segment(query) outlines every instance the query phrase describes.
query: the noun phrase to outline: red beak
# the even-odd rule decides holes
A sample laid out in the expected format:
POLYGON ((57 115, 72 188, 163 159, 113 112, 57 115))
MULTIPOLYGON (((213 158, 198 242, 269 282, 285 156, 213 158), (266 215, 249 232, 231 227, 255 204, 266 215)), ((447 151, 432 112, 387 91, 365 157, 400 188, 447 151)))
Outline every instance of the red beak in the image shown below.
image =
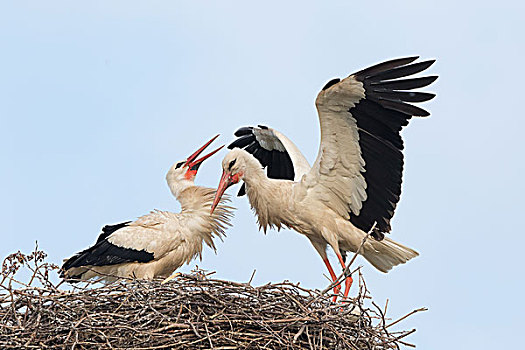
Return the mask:
POLYGON ((206 155, 196 160, 194 159, 196 158, 220 135, 217 135, 211 139, 195 152, 187 158, 185 165, 186 165, 192 170, 196 171, 200 165, 203 161, 210 157, 224 147, 224 145, 220 147, 206 155))
POLYGON ((233 184, 233 182, 231 178, 231 173, 227 171, 223 171, 222 177, 221 177, 213 203, 211 209, 211 213, 214 213, 213 212, 227 188, 233 184))

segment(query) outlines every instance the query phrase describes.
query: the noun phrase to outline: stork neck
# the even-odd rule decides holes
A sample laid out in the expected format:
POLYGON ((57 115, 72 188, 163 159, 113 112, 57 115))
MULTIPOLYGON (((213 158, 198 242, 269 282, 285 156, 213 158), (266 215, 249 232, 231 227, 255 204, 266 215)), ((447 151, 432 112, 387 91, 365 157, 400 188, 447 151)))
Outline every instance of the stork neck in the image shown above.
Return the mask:
POLYGON ((181 207, 181 212, 186 212, 190 211, 195 212, 201 212, 202 210, 202 215, 209 215, 209 213, 213 199, 213 195, 208 193, 211 191, 206 188, 198 186, 192 185, 194 186, 189 186, 182 190, 177 197, 177 199, 180 203, 181 207))
POLYGON ((194 185, 193 181, 185 179, 182 179, 170 177, 170 175, 168 172, 167 179, 167 183, 169 187, 171 192, 176 199, 180 201, 181 194, 187 189, 193 186, 195 186, 194 185))
POLYGON ((270 185, 270 181, 258 161, 250 156, 245 158, 247 158, 245 172, 243 179, 247 186, 255 188, 262 188, 266 189, 270 185))
POLYGON ((269 179, 265 174, 263 170, 259 168, 251 173, 247 172, 244 178, 246 186, 246 192, 252 208, 256 212, 259 225, 265 232, 270 227, 280 228, 282 224, 286 225, 290 222, 288 200, 291 194, 291 186, 286 186, 282 180, 269 179))
POLYGON ((269 202, 269 198, 268 195, 275 192, 277 184, 271 179, 267 177, 264 170, 256 159, 250 156, 246 164, 245 175, 244 173, 243 179, 246 185, 248 196, 252 206, 257 202, 261 204, 269 202))

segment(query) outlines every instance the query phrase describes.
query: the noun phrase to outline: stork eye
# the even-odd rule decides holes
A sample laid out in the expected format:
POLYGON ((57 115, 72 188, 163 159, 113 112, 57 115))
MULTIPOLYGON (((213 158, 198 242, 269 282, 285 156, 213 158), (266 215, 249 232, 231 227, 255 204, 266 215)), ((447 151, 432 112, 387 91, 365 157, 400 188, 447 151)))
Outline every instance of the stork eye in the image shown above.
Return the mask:
POLYGON ((228 170, 229 169, 231 169, 234 164, 235 164, 236 160, 235 158, 234 160, 232 160, 229 164, 228 170))
POLYGON ((183 161, 178 163, 177 163, 175 167, 175 169, 177 169, 181 167, 184 163, 183 161))

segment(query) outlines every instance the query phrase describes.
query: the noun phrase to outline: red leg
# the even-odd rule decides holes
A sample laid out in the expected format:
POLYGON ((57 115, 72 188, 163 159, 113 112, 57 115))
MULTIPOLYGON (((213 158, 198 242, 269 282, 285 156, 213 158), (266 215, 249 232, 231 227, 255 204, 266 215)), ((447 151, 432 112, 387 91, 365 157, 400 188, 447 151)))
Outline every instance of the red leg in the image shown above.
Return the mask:
MULTIPOLYGON (((323 262, 324 262, 329 272, 333 282, 335 282, 337 278, 331 265, 328 259, 327 258, 323 258, 323 262)), ((337 298, 337 296, 339 293, 341 288, 340 285, 338 285, 334 287, 334 293, 335 295, 333 299, 333 302, 336 302, 337 298)))
MULTIPOLYGON (((345 300, 347 297, 351 286, 353 282, 353 280, 351 276, 347 276, 345 280, 345 288, 343 296, 343 300, 345 300)), ((337 255, 337 256, 342 266, 343 270, 344 271, 346 267, 345 264, 345 263, 342 257, 338 252, 337 255)))

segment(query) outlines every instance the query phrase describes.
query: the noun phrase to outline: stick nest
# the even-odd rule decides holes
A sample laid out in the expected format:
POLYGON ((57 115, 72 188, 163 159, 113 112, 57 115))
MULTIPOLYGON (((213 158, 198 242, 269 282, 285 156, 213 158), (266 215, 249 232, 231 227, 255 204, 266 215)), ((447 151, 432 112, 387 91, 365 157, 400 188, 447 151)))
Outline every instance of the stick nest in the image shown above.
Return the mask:
POLYGON ((363 279, 359 272, 359 294, 343 303, 333 304, 330 295, 321 291, 306 289, 287 281, 255 287, 250 284, 214 279, 200 271, 179 277, 165 284, 159 281, 123 280, 107 285, 92 283, 72 285, 51 282, 50 278, 59 267, 45 262, 46 254, 36 248, 32 254, 26 255, 19 252, 8 256, 3 262, 0 288, 0 349, 9 349, 238 349, 399 349, 400 345, 413 346, 401 340, 416 330, 390 332, 389 327, 421 309, 416 310, 389 324, 385 316, 386 308, 382 309, 372 302, 363 279), (22 269, 29 273, 28 282, 23 283, 15 278, 22 269))

